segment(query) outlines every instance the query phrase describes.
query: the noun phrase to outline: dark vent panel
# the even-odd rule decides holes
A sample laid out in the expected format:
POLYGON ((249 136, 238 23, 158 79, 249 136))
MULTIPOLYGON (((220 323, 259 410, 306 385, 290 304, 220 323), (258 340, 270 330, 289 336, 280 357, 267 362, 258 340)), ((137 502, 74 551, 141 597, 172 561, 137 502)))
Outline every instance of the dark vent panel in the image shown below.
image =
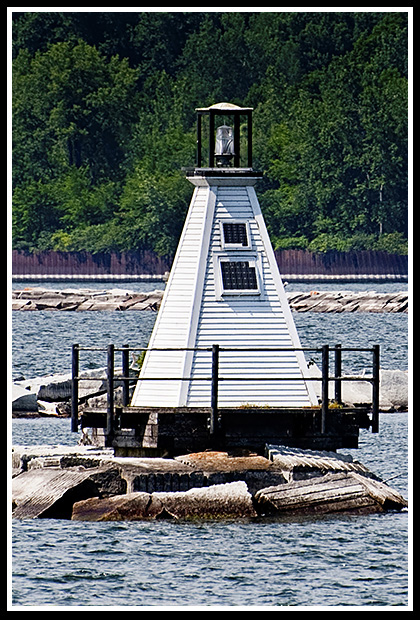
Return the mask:
POLYGON ((241 245, 245 247, 249 245, 248 243, 247 228, 245 223, 223 223, 223 228, 224 240, 225 244, 241 245))
POLYGON ((235 262, 231 261, 222 261, 221 265, 223 285, 224 290, 258 290, 258 287, 255 267, 250 265, 248 261, 239 261, 235 262))

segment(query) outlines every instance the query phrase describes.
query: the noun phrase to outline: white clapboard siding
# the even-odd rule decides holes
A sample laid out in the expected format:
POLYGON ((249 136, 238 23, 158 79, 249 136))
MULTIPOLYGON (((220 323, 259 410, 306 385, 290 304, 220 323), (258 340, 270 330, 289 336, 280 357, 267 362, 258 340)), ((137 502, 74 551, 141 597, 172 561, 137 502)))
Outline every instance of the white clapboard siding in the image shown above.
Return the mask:
MULTIPOLYGON (((196 296, 201 293, 204 272, 200 268, 207 257, 206 238, 209 238, 212 225, 214 204, 213 193, 209 187, 203 186, 195 189, 171 272, 166 286, 159 313, 148 345, 149 349, 176 348, 185 348, 194 346, 194 311, 197 301, 196 296)), ((183 386, 182 378, 188 353, 184 351, 147 351, 132 401, 133 406, 178 406, 183 386), (157 381, 158 377, 170 379, 166 381, 157 381)))
POLYGON ((245 405, 299 407, 316 404, 315 390, 301 378, 308 374, 303 354, 289 350, 301 347, 274 256, 251 178, 248 184, 237 185, 234 178, 229 181, 201 177, 192 179, 196 187, 154 330, 148 348, 182 347, 199 348, 193 352, 147 352, 132 403, 139 406, 210 406, 211 386, 211 346, 217 343, 221 347, 220 360, 219 407, 245 405), (219 258, 230 258, 255 261, 260 289, 258 294, 221 294, 219 258), (247 221, 251 247, 235 249, 223 246, 221 235, 221 222, 231 220, 247 221), (145 381, 146 377, 193 377, 193 381, 145 381), (285 351, 224 351, 223 348, 253 348, 289 349, 285 351))

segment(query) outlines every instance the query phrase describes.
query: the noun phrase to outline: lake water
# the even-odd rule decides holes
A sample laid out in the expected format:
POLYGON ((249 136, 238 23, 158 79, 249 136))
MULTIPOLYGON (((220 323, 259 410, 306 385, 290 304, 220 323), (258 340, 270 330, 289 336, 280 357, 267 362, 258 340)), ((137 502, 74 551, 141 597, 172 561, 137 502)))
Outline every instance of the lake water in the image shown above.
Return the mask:
MULTIPOLYGON (((308 609, 316 607, 377 610, 408 609, 412 601, 408 566, 410 557, 410 511, 364 516, 337 516, 215 523, 130 522, 124 523, 90 523, 53 520, 13 521, 12 526, 12 609, 30 611, 39 608, 64 610, 106 608, 159 610, 166 607, 177 609, 216 608, 279 610, 285 607, 308 609)), ((13 377, 29 378, 70 371, 71 345, 76 342, 88 346, 112 343, 146 346, 156 315, 151 312, 14 312, 13 317, 13 377)), ((382 368, 406 370, 408 365, 407 315, 387 314, 340 314, 294 313, 303 347, 340 343, 344 346, 362 346, 381 345, 382 368)), ((380 434, 361 430, 359 450, 346 450, 380 476, 410 501, 408 466, 410 417, 408 413, 380 414, 380 434)), ((15 444, 76 444, 78 435, 70 432, 69 419, 13 419, 12 438, 15 444)), ((361 290, 404 290, 405 284, 369 284, 344 286, 361 290)), ((354 356, 347 359, 344 370, 352 372, 369 367, 370 359, 354 356)), ((161 288, 160 284, 126 283, 129 289, 161 288)), ((87 367, 103 366, 106 358, 93 357, 86 360, 87 367)), ((92 283, 66 283, 66 287, 93 287, 92 283)), ((289 290, 305 290, 309 285, 289 284, 289 290)), ((317 285, 317 290, 338 289, 337 285, 317 285)), ((64 285, 51 283, 41 285, 56 288, 64 285)), ((95 288, 113 288, 100 282, 95 288)))

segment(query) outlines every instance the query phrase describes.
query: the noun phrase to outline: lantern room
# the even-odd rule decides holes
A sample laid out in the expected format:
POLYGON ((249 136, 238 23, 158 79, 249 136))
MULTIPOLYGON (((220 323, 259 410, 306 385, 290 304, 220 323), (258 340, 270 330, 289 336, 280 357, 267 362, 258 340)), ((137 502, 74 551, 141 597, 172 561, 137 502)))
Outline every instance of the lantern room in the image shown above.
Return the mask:
POLYGON ((196 168, 243 168, 252 169, 252 108, 238 106, 230 103, 222 102, 206 108, 197 108, 197 149, 196 168), (205 160, 204 136, 207 132, 207 159, 205 160), (244 118, 245 124, 240 125, 244 118), (204 126, 207 119, 207 127, 204 126))

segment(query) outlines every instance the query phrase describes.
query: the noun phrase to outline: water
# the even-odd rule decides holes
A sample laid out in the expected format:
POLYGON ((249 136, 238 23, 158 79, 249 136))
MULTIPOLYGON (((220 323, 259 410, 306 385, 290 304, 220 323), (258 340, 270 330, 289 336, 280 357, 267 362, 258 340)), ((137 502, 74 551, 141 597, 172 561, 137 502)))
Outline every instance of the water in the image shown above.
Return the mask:
POLYGON ((87 523, 63 521, 25 521, 14 524, 14 604, 40 606, 114 606, 118 607, 189 606, 265 607, 304 606, 403 606, 407 600, 407 584, 405 575, 407 567, 405 531, 407 514, 350 516, 286 520, 276 522, 175 524, 168 522, 87 523))
MULTIPOLYGON (((41 377, 50 374, 69 372, 71 368, 71 346, 75 343, 87 346, 106 346, 109 342, 118 345, 128 344, 133 347, 146 346, 157 315, 153 311, 136 312, 61 312, 39 311, 35 312, 14 312, 12 318, 13 365, 12 369, 13 379, 41 377)), ((346 313, 336 314, 310 313, 293 313, 303 347, 318 347, 324 344, 334 345, 338 343, 350 347, 370 347, 374 344, 381 344, 381 368, 407 370, 408 361, 407 314, 346 313)), ((372 355, 344 353, 343 358, 343 373, 348 374, 371 368, 372 355)), ((408 288, 404 283, 381 283, 370 286, 366 283, 345 284, 346 290, 375 290, 379 292, 396 292, 408 288)), ((102 367, 106 365, 105 354, 90 354, 84 352, 80 363, 86 362, 84 368, 102 367)), ((96 288, 101 290, 115 288, 111 283, 97 283, 71 282, 64 288, 96 288)), ((152 290, 165 287, 162 282, 147 283, 126 283, 129 290, 152 290)), ((287 287, 294 291, 310 290, 314 285, 293 283, 287 287)), ((319 285, 318 290, 338 290, 337 283, 319 285)), ((58 289, 63 284, 51 282, 41 284, 45 288, 58 289)), ((23 288, 27 284, 33 288, 33 283, 18 282, 13 288, 23 288)), ((320 356, 313 355, 315 362, 320 363, 320 356)))
MULTIPOLYGON (((12 609, 32 610, 36 608, 72 610, 78 608, 145 608, 230 608, 237 609, 297 607, 307 610, 314 607, 383 609, 400 607, 406 610, 410 603, 408 568, 409 556, 409 511, 363 516, 330 516, 242 522, 202 523, 145 522, 91 523, 51 520, 14 521, 12 529, 12 609)), ((105 345, 109 342, 145 346, 157 314, 150 312, 103 313, 17 312, 13 314, 13 376, 33 377, 70 371, 70 344, 105 345)), ((294 315, 303 346, 340 342, 344 346, 381 345, 382 367, 407 369, 407 315, 329 315, 305 313, 294 315)), ((359 450, 345 450, 386 480, 392 478, 391 486, 409 500, 408 453, 409 417, 407 413, 381 414, 379 435, 361 430, 359 450)), ((75 445, 78 436, 71 433, 69 419, 13 419, 13 443, 75 445)), ((369 361, 358 357, 348 359, 349 368, 365 366, 369 361)), ((104 359, 88 359, 87 365, 104 365, 104 359)))
MULTIPOLYGON (((147 346, 150 334, 156 318, 156 313, 152 311, 136 312, 59 312, 38 311, 29 313, 21 312, 12 312, 12 341, 13 355, 12 372, 14 381, 22 377, 29 379, 54 374, 71 372, 71 348, 74 343, 87 346, 105 346, 110 343, 117 345, 127 344, 140 347, 147 346), (31 313, 31 317, 25 315, 31 313)), ((85 288, 102 290, 116 288, 112 283, 75 282, 63 284, 50 282, 39 285, 43 288, 57 289, 64 288, 85 288)), ((105 354, 84 353, 81 363, 85 363, 84 368, 104 367, 106 363, 105 354)), ((134 282, 117 288, 126 288, 130 290, 147 291, 164 288, 164 284, 159 282, 147 283, 134 282)), ((33 283, 21 282, 14 284, 14 288, 22 289, 26 286, 35 287, 33 283)))

